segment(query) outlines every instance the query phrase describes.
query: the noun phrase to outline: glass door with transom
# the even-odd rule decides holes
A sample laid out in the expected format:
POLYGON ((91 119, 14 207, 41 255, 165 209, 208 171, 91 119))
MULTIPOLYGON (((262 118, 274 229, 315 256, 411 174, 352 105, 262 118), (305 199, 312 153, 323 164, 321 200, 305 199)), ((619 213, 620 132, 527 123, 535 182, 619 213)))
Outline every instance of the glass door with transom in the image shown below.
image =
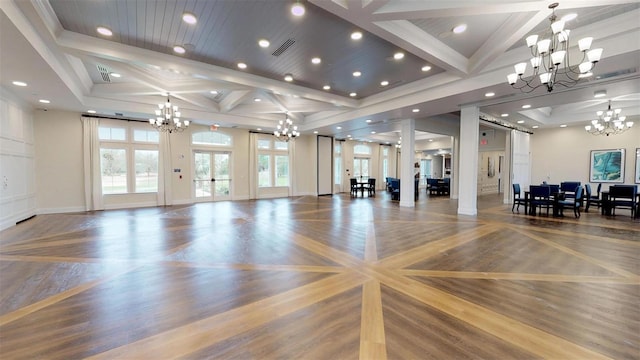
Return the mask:
POLYGON ((206 151, 199 151, 194 151, 194 167, 195 171, 194 178, 194 189, 196 201, 211 201, 228 200, 231 198, 230 157, 230 152, 206 151))

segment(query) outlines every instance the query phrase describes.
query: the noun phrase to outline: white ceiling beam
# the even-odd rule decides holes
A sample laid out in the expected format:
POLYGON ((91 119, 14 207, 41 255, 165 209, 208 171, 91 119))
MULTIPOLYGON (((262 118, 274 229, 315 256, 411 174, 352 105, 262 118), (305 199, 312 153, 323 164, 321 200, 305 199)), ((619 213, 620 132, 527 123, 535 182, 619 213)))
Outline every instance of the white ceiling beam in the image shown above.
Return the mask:
POLYGON ((505 52, 514 44, 519 41, 533 29, 542 21, 546 20, 549 11, 539 11, 533 17, 526 13, 514 13, 500 26, 498 30, 491 35, 469 59, 469 72, 472 73, 478 72, 505 52))
POLYGON ((402 2, 393 2, 381 8, 372 15, 373 21, 406 20, 425 19, 443 17, 454 17, 498 14, 533 11, 539 11, 547 8, 548 3, 539 1, 517 2, 501 2, 497 4, 493 4, 483 1, 480 5, 479 1, 463 2, 448 1, 444 2, 424 1, 412 1, 402 2))
POLYGON ((437 38, 429 34, 412 23, 405 20, 395 20, 393 21, 378 22, 372 23, 385 34, 382 37, 391 42, 430 62, 439 67, 459 75, 468 73, 468 62, 467 58, 451 48, 447 46, 437 38))
POLYGON ((236 90, 238 91, 233 91, 224 97, 220 103, 220 112, 228 112, 232 110, 240 104, 250 98, 254 93, 253 91, 245 90, 236 90))

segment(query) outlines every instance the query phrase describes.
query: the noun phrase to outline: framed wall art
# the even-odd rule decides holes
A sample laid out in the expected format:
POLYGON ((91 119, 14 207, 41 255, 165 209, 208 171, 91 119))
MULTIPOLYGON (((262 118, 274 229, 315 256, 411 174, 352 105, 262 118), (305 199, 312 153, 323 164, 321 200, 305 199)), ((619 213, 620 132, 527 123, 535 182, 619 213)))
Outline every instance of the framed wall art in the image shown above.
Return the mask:
POLYGON ((589 181, 593 183, 603 182, 618 183, 624 183, 625 150, 626 149, 612 149, 610 150, 592 150, 590 156, 590 177, 589 181))

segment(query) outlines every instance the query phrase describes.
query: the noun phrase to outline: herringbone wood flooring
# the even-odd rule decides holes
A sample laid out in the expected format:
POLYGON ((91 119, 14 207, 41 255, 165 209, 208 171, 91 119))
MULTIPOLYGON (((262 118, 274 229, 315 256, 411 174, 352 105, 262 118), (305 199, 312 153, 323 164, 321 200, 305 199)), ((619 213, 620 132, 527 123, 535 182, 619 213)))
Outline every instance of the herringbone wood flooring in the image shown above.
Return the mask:
POLYGON ((0 356, 4 359, 74 359, 83 358, 140 359, 464 359, 594 359, 599 358, 640 359, 640 222, 623 214, 607 219, 594 210, 578 219, 512 214, 510 206, 500 204, 501 196, 480 197, 478 217, 456 216, 456 200, 422 196, 415 208, 401 208, 381 191, 376 198, 314 197, 194 204, 194 205, 40 216, 0 233, 0 356))

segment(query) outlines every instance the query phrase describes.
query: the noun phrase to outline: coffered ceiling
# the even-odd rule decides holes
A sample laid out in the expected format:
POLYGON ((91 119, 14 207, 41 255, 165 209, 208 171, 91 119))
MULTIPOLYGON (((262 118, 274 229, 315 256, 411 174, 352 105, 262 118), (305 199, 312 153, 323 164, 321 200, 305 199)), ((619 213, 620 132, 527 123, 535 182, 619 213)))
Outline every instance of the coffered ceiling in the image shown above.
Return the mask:
POLYGON ((364 0, 319 0, 301 1, 307 11, 301 18, 291 14, 293 0, 31 0, 0 0, 0 31, 0 81, 2 87, 36 107, 80 111, 95 110, 98 114, 146 119, 168 91, 186 118, 196 123, 272 131, 275 122, 287 111, 303 132, 391 142, 400 119, 415 118, 420 130, 443 129, 442 123, 459 121, 455 115, 463 105, 477 105, 488 116, 525 127, 584 126, 611 100, 631 119, 640 116, 640 3, 636 1, 602 0, 564 0, 556 10, 558 16, 576 12, 577 18, 567 23, 573 39, 592 35, 595 47, 605 48, 593 75, 572 88, 523 94, 507 85, 506 78, 515 64, 531 57, 523 39, 530 34, 540 32, 549 24, 548 1, 502 0, 468 1, 364 0), (189 25, 181 18, 186 12, 195 15, 198 22, 189 25), (112 30, 113 36, 100 35, 96 29, 101 26, 112 30), (459 24, 466 24, 466 31, 456 35, 451 30, 459 24), (594 99, 595 90, 607 90, 607 97, 594 99), (21 89, 11 84, 18 79, 29 84, 21 89), (351 33, 361 31, 362 39, 352 40, 351 33), (184 48, 184 55, 174 52, 175 45, 184 48), (268 47, 261 47, 258 40, 269 40, 268 47), (291 83, 284 80, 285 74, 293 75, 291 83), (247 69, 237 67, 242 61, 247 69))

